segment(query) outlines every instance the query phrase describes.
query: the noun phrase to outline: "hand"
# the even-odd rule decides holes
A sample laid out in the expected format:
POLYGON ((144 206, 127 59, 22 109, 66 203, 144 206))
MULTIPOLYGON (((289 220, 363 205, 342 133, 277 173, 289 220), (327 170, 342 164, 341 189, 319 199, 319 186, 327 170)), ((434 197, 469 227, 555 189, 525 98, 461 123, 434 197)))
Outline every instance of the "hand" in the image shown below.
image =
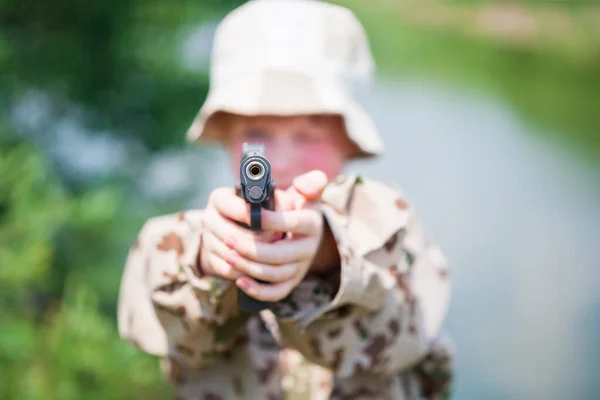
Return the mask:
POLYGON ((211 195, 205 214, 205 227, 201 252, 201 265, 205 273, 218 275, 235 280, 238 287, 252 297, 264 301, 277 301, 284 298, 301 282, 311 265, 319 248, 323 234, 323 218, 314 200, 319 198, 327 182, 325 175, 317 170, 296 178, 291 188, 286 191, 276 191, 276 211, 262 210, 262 225, 264 230, 274 232, 288 232, 286 239, 273 242, 263 234, 257 234, 236 224, 234 221, 249 223, 249 206, 229 188, 216 189, 211 195), (255 280, 267 281, 266 285, 255 280))
MULTIPOLYGON (((271 242, 281 237, 281 234, 263 231, 255 232, 238 225, 237 222, 242 222, 249 226, 250 206, 238 196, 233 188, 227 187, 216 188, 209 196, 208 203, 203 215, 204 229, 200 252, 200 267, 202 275, 219 276, 233 280, 239 278, 242 274, 225 261, 225 256, 228 252, 228 247, 219 235, 219 232, 233 232, 232 235, 244 236, 253 240, 267 242, 271 242)), ((276 209, 282 208, 277 200, 281 198, 281 193, 276 193, 276 209)), ((287 200, 286 204, 291 203, 287 200)))
MULTIPOLYGON (((308 206, 311 207, 314 201, 319 201, 327 181, 325 175, 319 176, 319 171, 314 171, 298 177, 288 191, 291 196, 288 201, 292 203, 285 206, 293 209, 301 209, 308 206)), ((323 234, 320 245, 310 267, 310 271, 319 274, 329 274, 333 272, 338 271, 341 265, 340 257, 337 246, 337 242, 324 219, 323 234)))

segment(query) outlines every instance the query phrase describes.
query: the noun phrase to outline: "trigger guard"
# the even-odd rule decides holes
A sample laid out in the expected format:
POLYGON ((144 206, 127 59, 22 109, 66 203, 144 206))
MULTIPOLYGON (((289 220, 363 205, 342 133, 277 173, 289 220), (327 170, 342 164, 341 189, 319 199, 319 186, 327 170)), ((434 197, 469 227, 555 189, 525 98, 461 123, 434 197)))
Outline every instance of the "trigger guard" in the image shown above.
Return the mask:
POLYGON ((260 231, 262 230, 261 217, 261 208, 262 208, 260 204, 251 204, 250 213, 250 226, 251 230, 256 231, 260 231))

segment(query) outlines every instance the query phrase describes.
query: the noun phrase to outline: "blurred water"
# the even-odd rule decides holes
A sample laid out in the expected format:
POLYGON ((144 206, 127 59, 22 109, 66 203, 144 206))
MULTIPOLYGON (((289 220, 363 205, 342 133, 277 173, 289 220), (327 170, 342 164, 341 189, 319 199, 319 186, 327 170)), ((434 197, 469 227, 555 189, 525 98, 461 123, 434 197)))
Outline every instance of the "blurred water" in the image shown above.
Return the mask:
POLYGON ((397 85, 382 81, 367 102, 386 142, 385 155, 377 161, 355 164, 350 168, 369 176, 398 183, 419 212, 431 236, 442 245, 451 263, 454 281, 453 297, 448 326, 458 346, 458 399, 596 399, 600 390, 600 383, 596 382, 595 369, 600 366, 600 349, 597 338, 600 331, 600 249, 597 228, 600 224, 600 169, 580 163, 572 154, 535 138, 506 105, 492 100, 420 83, 397 85))

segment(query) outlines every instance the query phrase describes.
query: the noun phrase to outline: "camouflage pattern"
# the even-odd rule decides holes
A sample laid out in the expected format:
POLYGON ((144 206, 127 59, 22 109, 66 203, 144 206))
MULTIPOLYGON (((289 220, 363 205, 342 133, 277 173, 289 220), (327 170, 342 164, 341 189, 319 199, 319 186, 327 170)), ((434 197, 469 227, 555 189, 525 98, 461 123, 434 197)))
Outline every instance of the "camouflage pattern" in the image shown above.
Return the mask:
POLYGON ((198 252, 202 238, 202 210, 193 210, 153 218, 147 221, 130 251, 123 276, 119 306, 119 328, 121 336, 142 350, 159 357, 165 374, 175 386, 180 399, 283 399, 284 395, 291 399, 447 399, 451 395, 453 376, 453 345, 441 332, 450 297, 450 284, 447 263, 439 248, 428 240, 418 218, 399 190, 378 182, 347 175, 329 184, 322 197, 322 210, 336 239, 341 257, 341 273, 330 276, 307 275, 304 281, 272 309, 253 316, 238 310, 235 283, 218 277, 201 276, 198 266, 198 252))

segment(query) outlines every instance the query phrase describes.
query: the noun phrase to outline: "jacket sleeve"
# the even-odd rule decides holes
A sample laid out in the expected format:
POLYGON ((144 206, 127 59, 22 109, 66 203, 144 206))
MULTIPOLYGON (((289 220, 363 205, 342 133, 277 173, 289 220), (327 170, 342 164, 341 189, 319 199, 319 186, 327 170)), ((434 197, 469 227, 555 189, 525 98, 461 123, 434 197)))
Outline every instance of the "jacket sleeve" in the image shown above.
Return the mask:
POLYGON ((450 290, 447 264, 440 249, 428 239, 415 212, 406 202, 399 191, 381 183, 351 176, 329 185, 323 196, 323 213, 336 239, 341 258, 341 272, 338 277, 322 278, 309 277, 274 311, 284 344, 296 347, 309 359, 332 370, 340 378, 355 376, 367 371, 381 376, 388 376, 416 369, 421 362, 432 359, 432 353, 447 355, 447 348, 440 353, 441 331, 448 307, 450 290))
POLYGON ((147 353, 164 358, 174 358, 190 367, 199 367, 211 364, 243 338, 245 318, 240 316, 232 282, 216 277, 203 277, 199 275, 197 264, 198 252, 202 238, 202 211, 194 210, 188 212, 156 217, 147 221, 129 251, 121 283, 118 310, 118 325, 120 336, 147 353))

